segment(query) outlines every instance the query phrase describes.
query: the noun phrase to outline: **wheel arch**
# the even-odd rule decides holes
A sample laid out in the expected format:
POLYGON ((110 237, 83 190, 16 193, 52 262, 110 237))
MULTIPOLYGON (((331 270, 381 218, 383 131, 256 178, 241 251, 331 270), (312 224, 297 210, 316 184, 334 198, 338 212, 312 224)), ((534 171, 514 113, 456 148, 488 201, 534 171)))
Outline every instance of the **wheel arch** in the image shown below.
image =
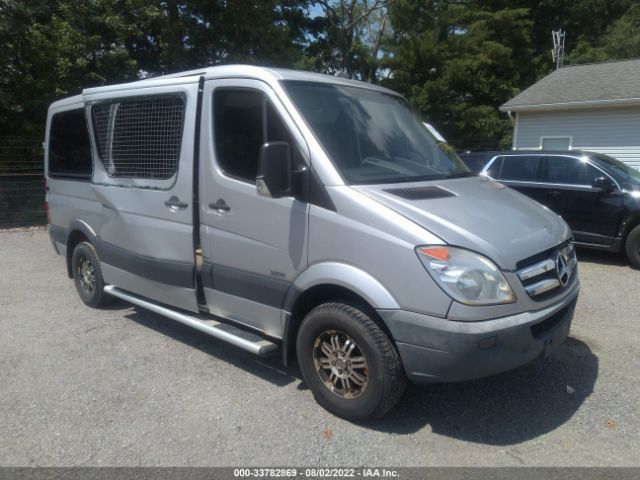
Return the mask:
POLYGON ((396 309, 400 308, 398 303, 388 289, 367 272, 350 265, 331 262, 312 266, 299 276, 288 291, 283 306, 285 313, 282 343, 283 362, 287 366, 294 357, 296 337, 300 326, 307 313, 320 304, 335 300, 348 300, 357 305, 362 305, 373 318, 385 331, 389 337, 393 341, 391 334, 383 320, 376 313, 376 309, 396 309))
POLYGON ((622 239, 623 243, 622 247, 624 251, 624 244, 630 232, 636 227, 640 224, 640 213, 630 216, 625 219, 623 232, 622 235, 622 239))
POLYGON ((73 278, 72 260, 73 256, 73 252, 77 244, 81 242, 86 241, 95 246, 97 237, 92 228, 85 222, 75 218, 69 225, 66 246, 66 261, 67 271, 69 278, 73 278))

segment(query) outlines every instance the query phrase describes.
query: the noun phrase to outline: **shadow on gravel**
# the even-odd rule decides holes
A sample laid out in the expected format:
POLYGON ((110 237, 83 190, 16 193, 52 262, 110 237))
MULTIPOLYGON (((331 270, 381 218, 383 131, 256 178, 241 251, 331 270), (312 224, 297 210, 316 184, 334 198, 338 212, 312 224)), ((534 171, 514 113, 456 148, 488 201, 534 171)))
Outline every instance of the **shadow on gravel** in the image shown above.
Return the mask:
MULTIPOLYGON (((598 359, 585 342, 569 337, 557 352, 545 360, 539 360, 513 371, 479 380, 459 383, 423 385, 410 385, 401 402, 382 419, 359 424, 368 429, 403 435, 416 432, 429 426, 434 433, 472 442, 494 445, 509 445, 521 443, 554 430, 570 419, 593 390, 598 373, 598 359)), ((267 358, 260 358, 181 324, 141 308, 134 307, 134 311, 124 315, 129 319, 251 373, 276 386, 284 386, 298 381, 298 389, 306 389, 296 366, 283 367, 279 353, 267 358)))
POLYGON ((113 311, 118 310, 122 310, 127 309, 132 307, 132 304, 121 299, 116 297, 109 297, 109 301, 105 305, 101 305, 99 308, 102 310, 113 311))
POLYGON ((577 247, 576 252, 579 262, 583 262, 599 264, 632 268, 629 263, 624 253, 621 253, 602 251, 577 247))
POLYGON ((297 367, 293 366, 285 367, 282 363, 279 351, 270 357, 259 357, 177 322, 150 311, 134 306, 134 311, 123 316, 153 330, 199 350, 251 373, 277 386, 284 386, 299 380, 297 367))
POLYGON ((545 360, 539 360, 516 370, 492 377, 463 383, 420 385, 410 385, 404 397, 396 407, 380 420, 363 425, 371 429, 399 434, 413 433, 429 425, 434 433, 472 442, 493 445, 509 445, 521 443, 554 430, 570 419, 593 390, 598 373, 598 359, 585 343, 569 337, 559 350, 545 360))

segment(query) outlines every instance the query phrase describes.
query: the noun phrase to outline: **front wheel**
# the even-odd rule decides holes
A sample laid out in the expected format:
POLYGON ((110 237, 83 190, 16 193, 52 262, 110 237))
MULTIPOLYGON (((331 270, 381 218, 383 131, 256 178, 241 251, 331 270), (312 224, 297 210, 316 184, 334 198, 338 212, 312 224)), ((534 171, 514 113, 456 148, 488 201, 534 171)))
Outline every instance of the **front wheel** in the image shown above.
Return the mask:
POLYGON ((73 277, 76 289, 83 302, 87 305, 95 308, 104 305, 107 300, 107 295, 103 292, 104 284, 102 276, 101 268, 97 253, 93 245, 87 242, 79 242, 73 251, 72 264, 73 277))
POLYGON ((636 268, 640 268, 640 225, 638 225, 630 232, 626 239, 625 248, 627 256, 632 266, 636 268))
POLYGON ((305 317, 299 331, 296 343, 298 362, 303 377, 319 404, 332 413, 351 420, 362 420, 381 417, 393 407, 403 394, 407 381, 398 352, 387 335, 365 310, 345 303, 326 303, 315 308, 305 317))

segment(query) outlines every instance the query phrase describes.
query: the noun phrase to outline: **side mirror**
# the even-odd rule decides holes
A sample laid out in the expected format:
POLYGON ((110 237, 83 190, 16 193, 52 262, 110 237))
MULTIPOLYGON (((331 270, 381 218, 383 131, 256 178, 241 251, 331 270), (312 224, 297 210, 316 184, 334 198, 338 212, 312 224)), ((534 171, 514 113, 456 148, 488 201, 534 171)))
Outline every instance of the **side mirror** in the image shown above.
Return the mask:
POLYGON ((592 187, 600 190, 604 192, 609 193, 614 190, 615 186, 611 179, 603 176, 604 177, 599 177, 594 179, 592 183, 592 187))
POLYGON ((262 196, 274 198, 279 198, 291 195, 292 175, 292 167, 291 150, 290 146, 287 142, 278 141, 266 143, 261 147, 259 158, 258 173, 256 180, 256 186, 258 194, 262 196))

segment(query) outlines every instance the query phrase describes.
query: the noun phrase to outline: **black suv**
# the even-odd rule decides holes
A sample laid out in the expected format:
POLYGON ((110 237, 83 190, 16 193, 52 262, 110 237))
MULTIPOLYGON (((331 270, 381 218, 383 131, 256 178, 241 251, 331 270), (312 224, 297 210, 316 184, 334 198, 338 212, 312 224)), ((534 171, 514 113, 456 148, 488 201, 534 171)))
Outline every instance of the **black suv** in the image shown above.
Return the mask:
POLYGON ((632 265, 640 268, 640 172, 617 160, 602 154, 575 150, 567 151, 531 151, 518 150, 513 151, 465 153, 459 155, 472 171, 496 180, 536 200, 563 217, 573 230, 575 244, 587 247, 615 251, 625 251, 632 265))

